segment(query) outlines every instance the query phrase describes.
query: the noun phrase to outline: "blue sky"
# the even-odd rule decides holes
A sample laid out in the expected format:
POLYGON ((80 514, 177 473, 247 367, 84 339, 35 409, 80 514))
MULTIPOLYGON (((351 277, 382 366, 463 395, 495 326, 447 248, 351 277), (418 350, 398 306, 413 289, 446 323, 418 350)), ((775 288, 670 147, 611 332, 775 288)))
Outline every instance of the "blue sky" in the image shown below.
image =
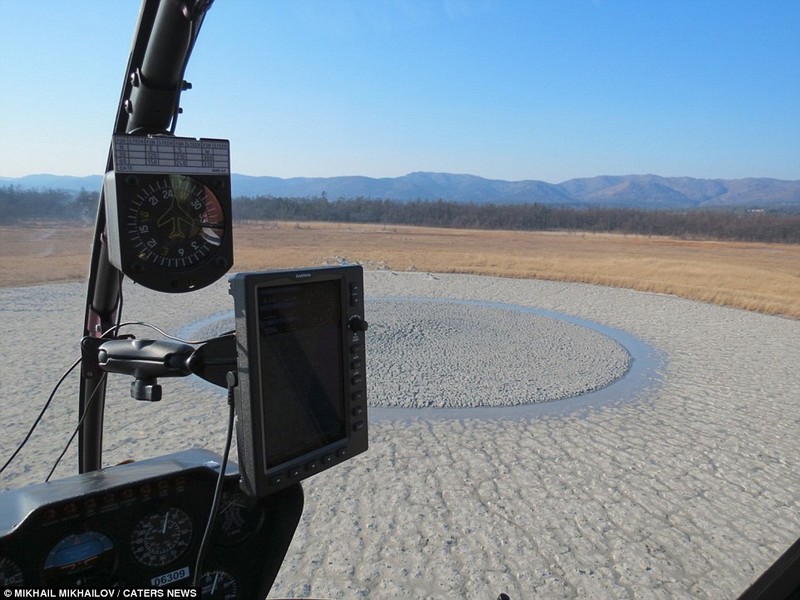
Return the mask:
MULTIPOLYGON (((282 177, 354 175, 393 177, 416 171, 441 171, 512 180, 535 179, 556 183, 575 177, 639 173, 710 178, 769 177, 800 180, 800 0, 292 0, 216 0, 208 15, 187 72, 194 89, 184 94, 177 135, 230 138, 234 172, 282 177)), ((120 0, 0 0, 0 176, 13 177, 36 173, 84 175, 102 172, 140 3, 120 0)))

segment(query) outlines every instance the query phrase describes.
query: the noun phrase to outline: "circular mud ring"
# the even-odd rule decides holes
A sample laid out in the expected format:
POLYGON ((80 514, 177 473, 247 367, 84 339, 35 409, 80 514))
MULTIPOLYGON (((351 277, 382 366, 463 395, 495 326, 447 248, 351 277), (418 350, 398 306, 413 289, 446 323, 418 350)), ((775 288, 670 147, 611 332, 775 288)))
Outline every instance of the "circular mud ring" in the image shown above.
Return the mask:
POLYGON ((598 331, 559 319, 519 310, 507 305, 490 306, 482 303, 407 299, 371 298, 367 305, 370 328, 367 335, 368 397, 371 406, 393 408, 468 408, 530 405, 579 396, 605 387, 626 375, 631 363, 631 356, 620 343, 598 331))

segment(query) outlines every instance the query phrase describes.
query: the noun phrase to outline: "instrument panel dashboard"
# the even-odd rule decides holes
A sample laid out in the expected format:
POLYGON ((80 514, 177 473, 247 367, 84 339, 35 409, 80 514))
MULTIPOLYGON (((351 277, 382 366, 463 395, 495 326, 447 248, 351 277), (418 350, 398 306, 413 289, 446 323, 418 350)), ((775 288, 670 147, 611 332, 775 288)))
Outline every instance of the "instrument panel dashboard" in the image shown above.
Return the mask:
MULTIPOLYGON (((196 449, 108 468, 59 480, 0 493, 0 587, 75 588, 180 588, 192 585, 196 558, 207 523, 222 459, 208 450, 196 449)), ((301 486, 255 501, 240 491, 238 469, 230 464, 223 481, 223 491, 198 582, 205 596, 228 599, 265 597, 274 580, 302 511, 303 499, 301 486)))

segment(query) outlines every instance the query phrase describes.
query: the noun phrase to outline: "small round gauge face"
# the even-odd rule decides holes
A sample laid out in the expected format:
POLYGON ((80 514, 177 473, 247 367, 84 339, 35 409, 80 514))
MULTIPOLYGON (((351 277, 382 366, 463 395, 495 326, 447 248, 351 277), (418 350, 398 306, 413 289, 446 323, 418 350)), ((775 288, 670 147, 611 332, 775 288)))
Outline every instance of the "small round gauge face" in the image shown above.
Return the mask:
POLYGON ((10 559, 5 557, 0 557, 0 587, 5 588, 23 587, 24 583, 24 579, 21 567, 10 559))
POLYGON ((260 528, 264 511, 252 506, 245 494, 237 490, 227 490, 223 492, 217 515, 217 524, 214 539, 218 544, 231 545, 238 544, 260 528))
POLYGON ((232 575, 226 571, 220 570, 215 570, 202 573, 200 581, 200 585, 203 598, 210 598, 216 600, 235 600, 238 595, 238 590, 236 581, 232 575))
POLYGON ((225 233, 225 216, 220 202, 210 188, 192 178, 181 175, 165 175, 149 181, 138 189, 124 216, 127 235, 138 260, 168 270, 180 270, 194 267, 213 254, 222 244, 225 233))
POLYGON ((142 565, 149 567, 160 567, 168 564, 180 557, 189 546, 191 542, 193 529, 191 519, 185 512, 178 508, 173 507, 153 513, 143 518, 135 525, 131 537, 131 549, 134 556, 142 565))
POLYGON ((113 572, 115 557, 114 546, 110 539, 102 533, 95 531, 89 531, 81 533, 71 534, 63 538, 50 549, 44 563, 42 571, 43 578, 48 585, 68 587, 79 587, 99 584, 109 579, 113 572))

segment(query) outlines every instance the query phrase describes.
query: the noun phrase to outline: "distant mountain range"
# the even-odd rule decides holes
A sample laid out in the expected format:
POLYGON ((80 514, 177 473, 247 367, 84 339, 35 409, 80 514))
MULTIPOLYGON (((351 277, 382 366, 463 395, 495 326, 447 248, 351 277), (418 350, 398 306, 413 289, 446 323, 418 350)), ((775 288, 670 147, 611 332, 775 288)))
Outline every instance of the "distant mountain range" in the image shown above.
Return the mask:
MULTIPOLYGON (((418 200, 443 200, 464 202, 521 204, 528 203, 580 207, 622 207, 677 210, 718 207, 737 208, 800 209, 800 182, 765 178, 723 179, 704 179, 647 175, 603 176, 573 179, 557 184, 534 180, 514 181, 494 180, 471 175, 424 172, 416 172, 401 177, 379 178, 348 176, 321 178, 281 178, 265 176, 260 177, 232 174, 232 189, 234 197, 249 196, 316 197, 324 195, 330 200, 359 197, 405 201, 418 200)), ((99 190, 102 179, 100 175, 83 177, 44 175, 31 175, 18 178, 0 178, 0 186, 12 185, 27 189, 56 189, 76 192, 83 188, 88 191, 99 190)))

